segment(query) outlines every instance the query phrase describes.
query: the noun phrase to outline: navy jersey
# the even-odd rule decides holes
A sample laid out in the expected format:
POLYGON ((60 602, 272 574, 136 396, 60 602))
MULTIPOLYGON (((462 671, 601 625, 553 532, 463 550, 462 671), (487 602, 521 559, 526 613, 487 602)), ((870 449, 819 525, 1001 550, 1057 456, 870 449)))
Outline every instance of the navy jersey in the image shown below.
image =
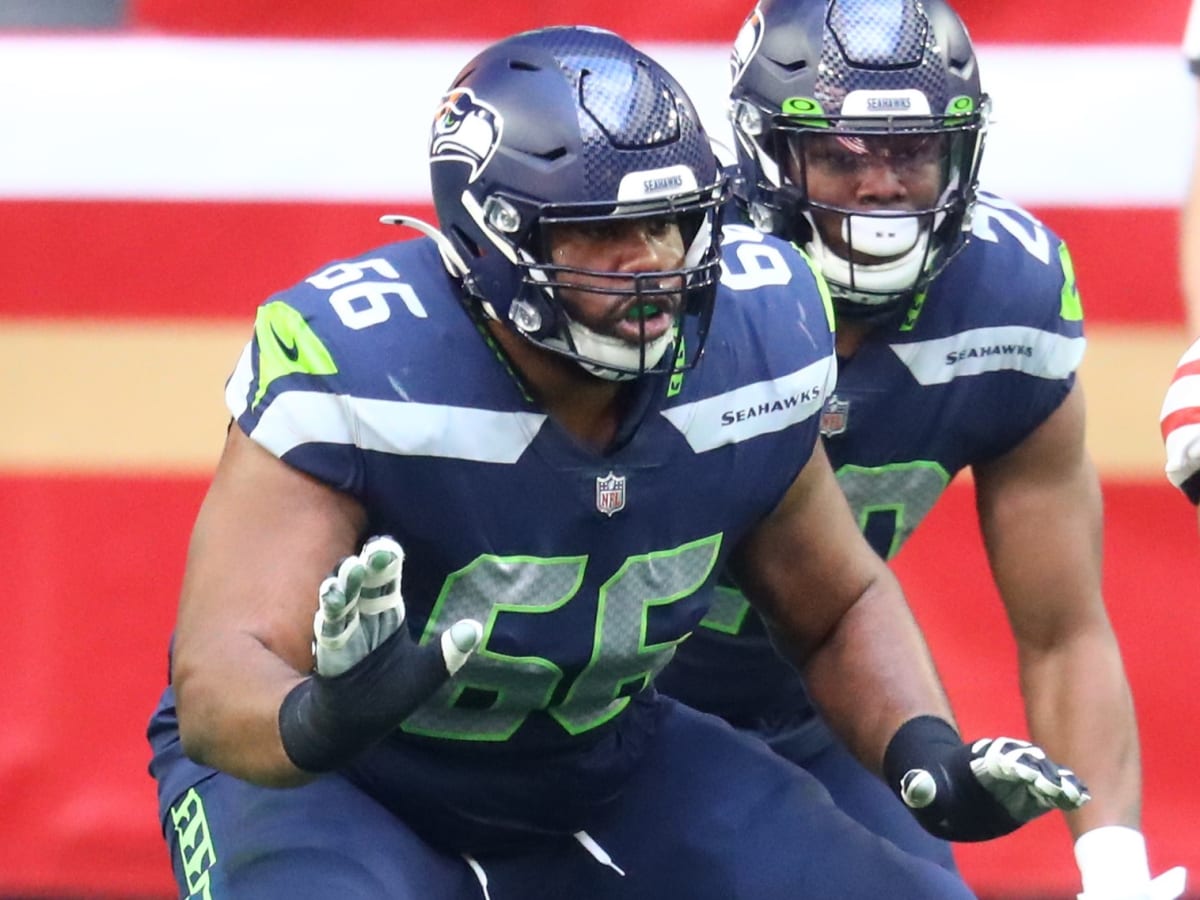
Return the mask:
MULTIPOLYGON (((559 783, 580 802, 613 792, 654 720, 651 681, 705 614, 716 576, 739 540, 777 504, 816 446, 820 411, 835 377, 830 303, 806 258, 784 243, 733 225, 725 245, 724 278, 703 360, 687 373, 641 379, 631 387, 639 393, 613 447, 602 454, 578 442, 535 403, 466 309, 431 240, 395 243, 325 268, 260 307, 255 332, 225 390, 237 427, 285 462, 360 500, 367 512, 367 533, 393 535, 407 550, 401 583, 410 627, 421 642, 435 641, 453 623, 468 616, 484 624, 484 642, 459 673, 385 741, 360 756, 347 773, 385 804, 471 803, 472 777, 496 779, 510 765, 512 792, 487 784, 500 809, 520 807, 525 778, 559 783)), ((159 748, 174 740, 169 692, 151 730, 159 748)))
MULTIPOLYGON (((1041 222, 1001 198, 983 193, 975 210, 972 239, 895 326, 872 332, 850 359, 840 360, 836 388, 823 409, 821 430, 839 481, 871 545, 885 559, 894 556, 960 469, 995 458, 1016 446, 1058 408, 1070 390, 1085 349, 1081 307, 1067 246, 1041 222)), ((660 689, 742 726, 770 728, 773 721, 795 719, 797 710, 807 708, 802 685, 794 670, 771 652, 761 623, 735 589, 724 587, 705 622, 659 680, 660 689)))

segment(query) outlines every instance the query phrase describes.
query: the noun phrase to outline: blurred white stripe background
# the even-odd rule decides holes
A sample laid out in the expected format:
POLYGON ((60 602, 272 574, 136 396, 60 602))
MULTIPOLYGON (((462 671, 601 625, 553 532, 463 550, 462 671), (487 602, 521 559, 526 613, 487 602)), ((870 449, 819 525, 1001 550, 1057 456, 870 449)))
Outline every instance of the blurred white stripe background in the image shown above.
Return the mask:
MULTIPOLYGON (((231 40, 146 37, 32 37, 0 38, 0 196, 14 198, 256 199, 388 201, 427 198, 426 128, 439 97, 458 69, 482 44, 448 42, 231 40)), ((978 51, 984 85, 994 99, 994 114, 982 171, 984 186, 1026 205, 1113 206, 1173 206, 1184 194, 1195 125, 1194 87, 1178 46, 984 45, 978 51)), ((681 79, 713 135, 728 140, 724 98, 729 84, 726 45, 648 43, 643 46, 681 79)))

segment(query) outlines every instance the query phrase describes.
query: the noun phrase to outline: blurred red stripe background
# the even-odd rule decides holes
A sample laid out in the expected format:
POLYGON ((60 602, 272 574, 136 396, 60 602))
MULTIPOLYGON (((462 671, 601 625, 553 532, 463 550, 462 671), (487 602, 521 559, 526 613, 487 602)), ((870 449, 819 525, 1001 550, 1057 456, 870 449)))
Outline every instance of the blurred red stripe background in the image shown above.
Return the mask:
MULTIPOLYGON (((331 256, 413 236, 413 232, 378 224, 381 212, 404 212, 434 222, 433 207, 427 203, 276 203, 242 202, 14 200, 0 203, 0 233, 5 234, 4 256, 24 264, 9 267, 3 314, 15 317, 201 317, 245 319, 269 292, 286 287, 331 256), (73 267, 54 267, 53 259, 72 258, 73 267)), ((1182 321, 1182 302, 1172 261, 1177 239, 1177 210, 1166 208, 1032 208, 1037 215, 1070 240, 1090 322, 1176 325, 1182 321), (1130 235, 1139 246, 1160 248, 1160 265, 1132 266, 1129 254, 1113 252, 1114 235, 1130 235)))
MULTIPOLYGON (((276 203, 248 202, 0 200, 0 234, 5 234, 4 256, 20 263, 6 272, 7 292, 0 305, 4 315, 15 317, 201 317, 246 319, 269 292, 283 288, 333 256, 413 236, 413 232, 378 224, 382 212, 404 212, 434 222, 431 203, 276 203), (53 264, 66 257, 74 261, 70 268, 53 264)), ((1031 209, 1070 241, 1090 323, 1179 325, 1183 315, 1173 254, 1177 245, 1178 211, 1168 208, 1103 208, 1035 207, 1031 209), (1126 234, 1139 247, 1158 248, 1156 265, 1133 265, 1129 253, 1114 252, 1114 237, 1126 234)))

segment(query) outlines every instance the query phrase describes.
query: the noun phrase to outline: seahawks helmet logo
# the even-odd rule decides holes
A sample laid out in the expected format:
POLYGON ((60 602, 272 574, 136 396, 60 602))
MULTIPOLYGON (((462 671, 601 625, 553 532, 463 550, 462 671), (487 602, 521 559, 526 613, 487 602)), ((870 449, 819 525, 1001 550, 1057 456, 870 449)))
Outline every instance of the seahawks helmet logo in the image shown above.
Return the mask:
POLYGON ((470 88, 459 88, 445 95, 435 116, 429 149, 431 162, 450 161, 466 163, 470 168, 468 182, 473 182, 488 164, 500 142, 502 131, 502 117, 494 107, 477 99, 470 88))
POLYGON ((736 38, 732 49, 730 61, 731 73, 731 84, 737 83, 761 45, 764 34, 763 16, 760 8, 756 7, 743 24, 736 38))

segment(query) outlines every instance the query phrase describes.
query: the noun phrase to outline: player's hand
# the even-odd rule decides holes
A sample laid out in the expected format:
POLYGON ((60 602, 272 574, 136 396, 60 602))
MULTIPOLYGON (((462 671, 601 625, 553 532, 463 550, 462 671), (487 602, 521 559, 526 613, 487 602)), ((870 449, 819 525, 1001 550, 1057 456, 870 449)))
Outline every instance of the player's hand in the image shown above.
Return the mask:
POLYGON ((290 760, 304 771, 319 772, 334 769, 396 727, 463 665, 482 641, 482 625, 468 618, 453 624, 438 640, 417 646, 405 624, 405 606, 399 589, 404 550, 390 537, 373 537, 366 542, 359 554, 344 559, 318 589, 319 608, 314 621, 315 672, 294 688, 281 704, 279 719, 281 741, 290 760))
POLYGON ((1020 823, 1028 821, 1051 809, 1076 810, 1091 798, 1085 787, 1074 773, 1050 760, 1042 749, 1026 741, 1009 738, 979 739, 970 746, 970 769, 983 786, 1000 804, 1013 819, 1020 823))
POLYGON ((1011 832, 1024 823, 1054 808, 1070 811, 1082 806, 1090 797, 1081 781, 1069 770, 1050 760, 1042 749, 1025 741, 1008 738, 982 739, 969 745, 962 743, 954 729, 942 719, 924 715, 905 723, 889 744, 884 767, 892 786, 926 829, 937 836, 954 841, 984 841, 1011 832))
MULTIPOLYGON (((389 536, 375 536, 367 540, 358 554, 344 558, 319 588, 319 605, 314 620, 314 651, 317 673, 330 678, 347 671, 390 638, 405 621, 406 611, 400 588, 404 552, 399 543, 389 536)), ((468 620, 469 624, 458 623, 443 636, 441 646, 447 673, 453 675, 466 660, 478 641, 469 641, 474 621, 468 620), (470 649, 464 652, 458 643, 469 643, 470 649)))
POLYGON ((363 546, 359 554, 346 557, 322 583, 318 591, 319 604, 314 623, 316 672, 325 676, 339 676, 365 657, 393 634, 405 618, 405 609, 399 586, 404 554, 400 545, 389 536, 371 537, 363 546))

